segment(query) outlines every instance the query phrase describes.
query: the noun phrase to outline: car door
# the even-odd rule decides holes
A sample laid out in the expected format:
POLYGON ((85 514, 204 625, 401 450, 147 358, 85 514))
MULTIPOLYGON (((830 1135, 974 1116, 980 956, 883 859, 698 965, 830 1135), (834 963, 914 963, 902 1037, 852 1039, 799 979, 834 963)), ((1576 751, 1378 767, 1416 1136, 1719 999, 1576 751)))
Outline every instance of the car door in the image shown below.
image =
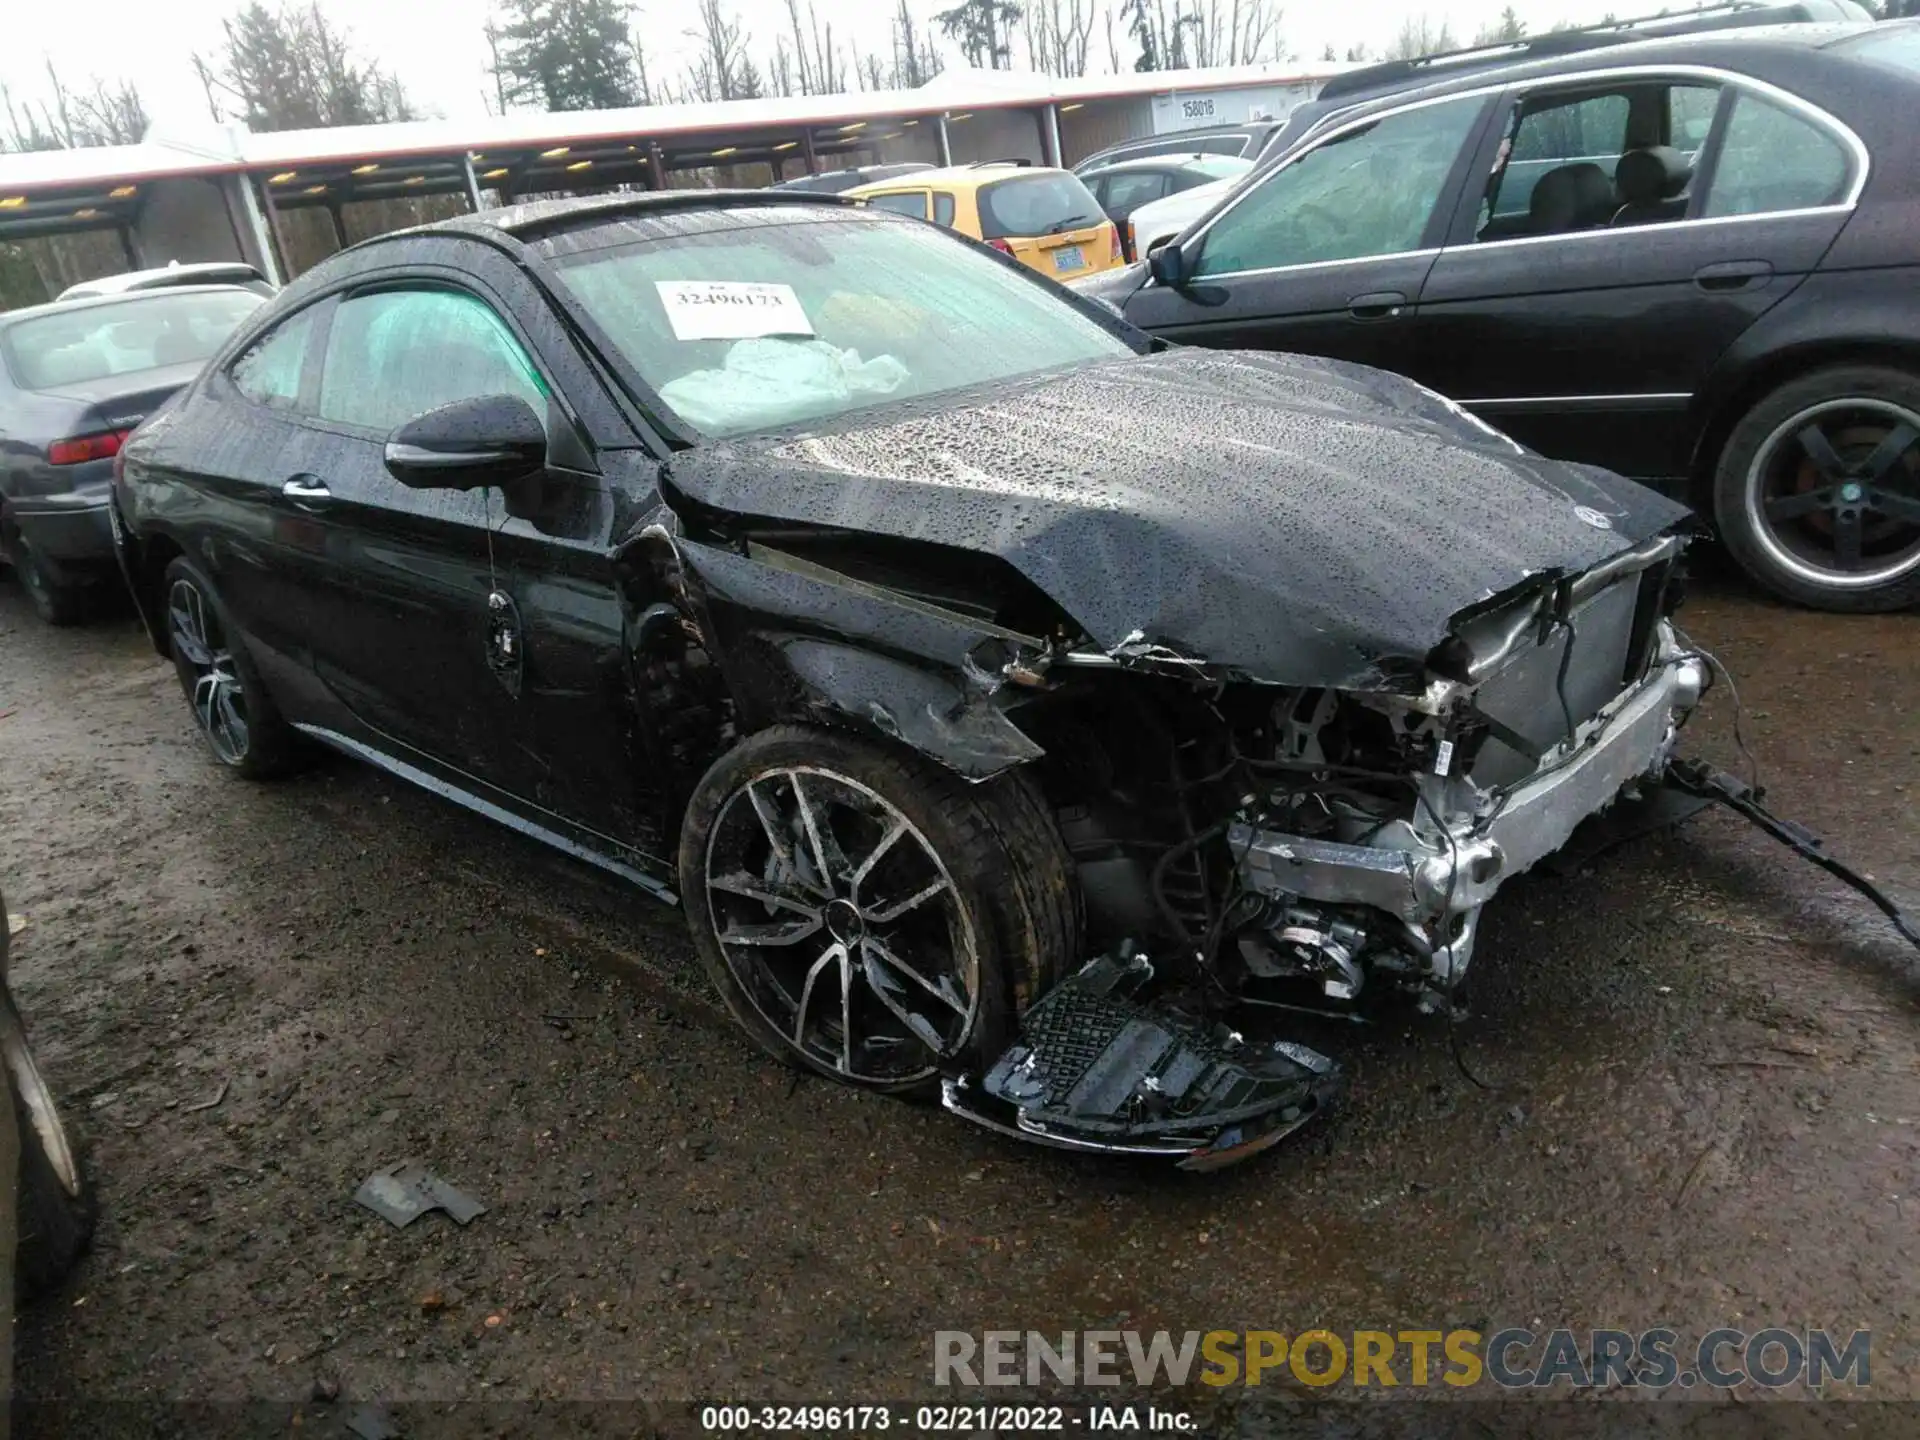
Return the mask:
POLYGON ((1526 443, 1556 457, 1599 463, 1648 480, 1682 477, 1691 463, 1690 401, 1719 354, 1808 274, 1840 232, 1859 173, 1858 143, 1837 123, 1788 96, 1709 70, 1630 71, 1509 91, 1476 170, 1488 179, 1467 196, 1421 294, 1419 360, 1412 373, 1526 443))
POLYGON ((1187 343, 1306 352, 1399 369, 1411 364, 1416 303, 1494 100, 1488 94, 1424 101, 1341 124, 1236 195, 1181 246, 1184 278, 1178 285, 1151 280, 1126 303, 1127 319, 1147 330, 1187 343))
POLYGON ((307 469, 288 477, 286 492, 323 534, 315 582, 304 598, 311 661, 317 680, 385 750, 406 759, 409 751, 511 795, 525 796, 534 788, 527 751, 523 652, 507 675, 499 664, 502 634, 510 652, 522 644, 523 630, 497 534, 508 518, 497 488, 410 490, 387 473, 383 451, 390 432, 422 412, 462 399, 494 394, 515 395, 560 426, 550 387, 492 298, 461 276, 432 273, 372 276, 341 296, 327 320, 312 427, 329 441, 307 469))
POLYGON ((285 711, 305 715, 314 699, 309 652, 308 602, 324 571, 324 530, 282 492, 287 480, 317 464, 328 440, 306 426, 318 377, 317 348, 332 299, 326 297, 283 318, 251 341, 233 360, 210 373, 194 393, 152 429, 147 462, 156 480, 182 502, 195 539, 191 552, 210 575, 257 668, 285 711))

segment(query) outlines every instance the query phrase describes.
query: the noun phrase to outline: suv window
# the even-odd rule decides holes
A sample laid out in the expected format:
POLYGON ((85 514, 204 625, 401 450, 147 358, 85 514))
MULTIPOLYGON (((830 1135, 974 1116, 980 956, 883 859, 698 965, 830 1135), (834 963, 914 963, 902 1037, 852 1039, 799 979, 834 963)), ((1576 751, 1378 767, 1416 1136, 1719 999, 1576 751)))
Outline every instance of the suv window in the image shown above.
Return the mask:
POLYGON ((233 364, 229 373, 236 388, 250 400, 276 409, 297 408, 302 386, 303 367, 316 312, 311 306, 273 328, 254 342, 233 364))
POLYGON ((1744 91, 1737 95, 1710 182, 1703 214, 1710 217, 1748 215, 1837 203, 1845 193, 1850 173, 1848 158, 1840 143, 1816 124, 1744 91))
POLYGON ((977 193, 982 239, 1041 236, 1095 224, 1105 219, 1098 204, 1079 177, 1064 171, 1040 171, 986 184, 977 193))
POLYGON ((494 394, 518 395, 544 415, 547 391, 536 370, 508 328, 482 300, 463 292, 437 289, 395 289, 353 296, 340 304, 330 326, 319 401, 319 414, 329 420, 384 432, 425 411, 462 399, 494 394))
POLYGON ((1144 204, 1160 197, 1167 192, 1168 176, 1164 171, 1135 171, 1111 175, 1101 182, 1103 208, 1110 214, 1117 211, 1124 215, 1144 204))
POLYGON ((907 192, 875 195, 867 197, 867 203, 876 208, 883 209, 925 220, 928 213, 928 192, 924 191, 907 192))
POLYGON ((956 198, 949 192, 936 192, 933 198, 934 204, 933 219, 936 224, 950 229, 955 225, 956 215, 956 198))
POLYGON ((1205 233, 1194 273, 1208 275, 1397 253, 1418 249, 1459 155, 1485 105, 1477 95, 1402 111, 1320 143, 1274 173, 1230 209, 1205 233))

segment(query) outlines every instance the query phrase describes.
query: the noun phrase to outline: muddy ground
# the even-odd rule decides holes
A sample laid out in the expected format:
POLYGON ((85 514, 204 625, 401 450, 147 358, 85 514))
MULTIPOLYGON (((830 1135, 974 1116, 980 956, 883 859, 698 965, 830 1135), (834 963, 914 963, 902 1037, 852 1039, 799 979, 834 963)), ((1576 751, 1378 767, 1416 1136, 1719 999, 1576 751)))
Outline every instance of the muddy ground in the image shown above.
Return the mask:
MULTIPOLYGON (((399 1417, 441 1401, 628 1399, 874 1400, 927 1394, 934 1329, 1496 1326, 1871 1327, 1875 1394, 1920 1398, 1920 971, 1881 919, 1844 889, 1734 819, 1713 813, 1560 877, 1531 875, 1502 894, 1481 933, 1472 1019, 1456 1035, 1485 1092, 1463 1079, 1437 1021, 1333 1036, 1352 1073, 1351 1101, 1329 1124, 1242 1170, 1201 1178, 1029 1149, 933 1112, 795 1079, 740 1041, 702 983, 676 914, 371 769, 339 761, 286 783, 252 786, 214 768, 191 729, 173 677, 125 616, 64 633, 40 627, 11 583, 0 583, 0 870, 9 907, 29 918, 16 946, 15 986, 96 1178, 103 1212, 96 1245, 70 1289, 17 1321, 18 1387, 24 1398, 140 1401, 385 1400, 399 1417), (465 1230, 434 1214, 399 1232, 351 1202, 369 1171, 415 1155, 489 1208, 465 1230)), ((1686 622, 1740 677, 1751 736, 1778 808, 1820 829, 1909 904, 1920 904, 1920 619, 1791 613, 1725 581, 1693 599, 1686 622)), ((1731 760, 1724 689, 1691 739, 1694 749, 1731 760)), ((28 1428, 60 1433, 57 1408, 28 1428)))

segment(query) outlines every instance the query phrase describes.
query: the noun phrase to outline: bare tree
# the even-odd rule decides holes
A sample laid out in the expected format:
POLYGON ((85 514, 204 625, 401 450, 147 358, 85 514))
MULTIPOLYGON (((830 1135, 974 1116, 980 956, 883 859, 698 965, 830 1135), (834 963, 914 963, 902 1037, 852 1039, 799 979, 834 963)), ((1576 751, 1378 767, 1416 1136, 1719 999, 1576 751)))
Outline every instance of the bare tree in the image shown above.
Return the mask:
POLYGON ((1059 76, 1081 76, 1086 74, 1092 33, 1096 15, 1093 0, 1027 0, 1022 15, 1022 33, 1030 65, 1036 71, 1059 76))
POLYGON ((1262 59, 1278 58, 1280 12, 1272 7, 1270 0, 1185 0, 1184 7, 1176 1, 1174 25, 1184 26, 1189 33, 1188 47, 1189 63, 1201 67, 1257 63, 1262 59))
POLYGON ((0 102, 6 110, 7 133, 0 136, 0 149, 27 150, 66 149, 137 143, 149 124, 135 83, 123 79, 110 82, 91 77, 85 90, 70 90, 49 59, 47 63, 48 98, 37 105, 28 100, 16 108, 4 86, 0 86, 0 102))
POLYGON ((1013 0, 959 0, 950 9, 934 14, 934 21, 949 38, 959 45, 971 65, 977 68, 1011 69, 1013 30, 1022 17, 1023 6, 1013 0))
POLYGON ((1443 52, 1455 48, 1456 43, 1448 22, 1443 18, 1436 27, 1429 15, 1423 12, 1417 16, 1410 16, 1404 20, 1396 36, 1383 52, 1383 58, 1390 60, 1412 59, 1443 52))
POLYGON ((722 0, 697 0, 696 13, 700 27, 684 32, 699 43, 699 52, 689 66, 686 81, 688 91, 694 98, 705 101, 756 98, 764 89, 757 70, 747 53, 748 36, 730 12, 722 9, 722 0))

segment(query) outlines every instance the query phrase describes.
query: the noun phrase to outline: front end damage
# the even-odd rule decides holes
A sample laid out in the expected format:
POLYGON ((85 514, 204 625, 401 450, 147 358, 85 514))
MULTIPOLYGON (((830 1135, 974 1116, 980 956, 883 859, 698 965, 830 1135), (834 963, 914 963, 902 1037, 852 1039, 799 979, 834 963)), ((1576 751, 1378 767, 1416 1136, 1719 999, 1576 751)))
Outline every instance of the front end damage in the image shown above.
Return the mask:
POLYGON ((946 1105, 971 1119, 1055 1146, 1167 1155, 1199 1168, 1250 1154, 1322 1111, 1338 1090, 1338 1067, 1299 1039, 1304 1025, 1359 1019, 1396 1000, 1451 1016, 1463 1002, 1481 911, 1502 886, 1563 846, 1581 823, 1666 778, 1677 735, 1711 673, 1671 627, 1687 512, 1621 477, 1527 453, 1410 382, 1330 361, 1175 350, 955 401, 890 407, 680 455, 662 477, 671 520, 633 543, 629 564, 656 572, 649 594, 670 593, 723 685, 736 734, 797 721, 886 737, 985 787, 1016 777, 1045 801, 1077 885, 1078 953, 1048 958, 1052 981, 1021 997, 1020 1033, 994 1053, 945 1056, 946 1105))
POLYGON ((1017 1036, 1001 1053, 948 1066, 941 1094, 948 1110, 994 1129, 1060 1148, 1168 1157, 1193 1170, 1226 1165, 1267 1147, 1326 1110, 1340 1091, 1336 1062, 1286 1033, 1294 1016, 1360 1019, 1397 997, 1431 1011, 1460 1006, 1481 910, 1507 881, 1559 849, 1584 820, 1662 780, 1680 728, 1709 683, 1709 671, 1669 624, 1682 537, 1665 532, 1575 576, 1548 573, 1459 613, 1421 666, 1383 665, 1372 687, 1279 685, 1140 635, 1103 649, 1010 576, 971 556, 964 587, 941 574, 952 558, 927 548, 903 558, 859 536, 742 522, 696 536, 659 526, 643 539, 688 621, 674 630, 711 648, 743 731, 794 718, 858 728, 910 745, 977 783, 1018 769, 1044 790, 1082 886, 1088 959, 1028 1005, 1017 1036))

